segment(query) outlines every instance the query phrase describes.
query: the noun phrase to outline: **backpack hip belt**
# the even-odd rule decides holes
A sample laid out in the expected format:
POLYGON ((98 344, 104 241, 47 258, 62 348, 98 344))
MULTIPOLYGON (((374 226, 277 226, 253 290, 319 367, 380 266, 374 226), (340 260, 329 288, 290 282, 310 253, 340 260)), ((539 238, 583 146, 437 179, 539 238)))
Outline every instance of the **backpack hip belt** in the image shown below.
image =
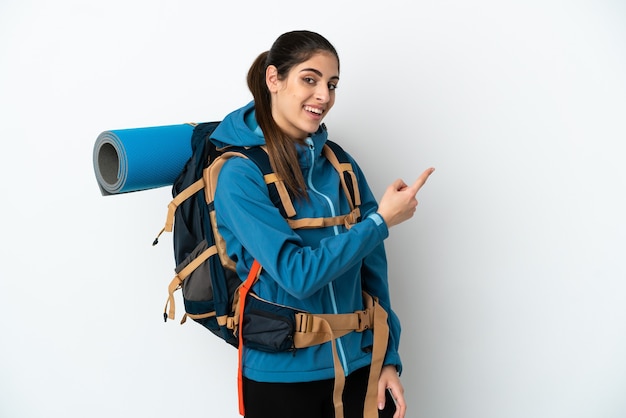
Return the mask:
POLYGON ((250 290, 259 277, 261 268, 259 263, 255 260, 247 278, 238 291, 238 302, 235 317, 241 321, 241 330, 237 328, 238 323, 232 322, 239 340, 239 364, 238 377, 240 414, 244 416, 242 362, 244 346, 270 352, 290 351, 330 342, 333 356, 334 378, 333 398, 336 418, 344 418, 342 396, 345 385, 345 373, 338 356, 335 340, 351 332, 363 332, 369 329, 373 331, 372 357, 364 406, 364 418, 378 418, 377 397, 378 379, 383 366, 389 337, 388 314, 375 297, 363 292, 364 305, 366 309, 344 314, 315 314, 304 312, 299 312, 293 308, 274 304, 261 299, 250 290), (293 320, 292 327, 288 328, 285 333, 276 332, 272 320, 268 318, 267 312, 275 314, 279 311, 293 320), (261 314, 253 314, 254 320, 250 321, 251 312, 248 307, 251 301, 257 310, 266 310, 261 314), (263 338, 265 326, 272 339, 263 338), (252 337, 248 337, 248 331, 252 331, 252 337), (253 331, 246 328, 253 327, 253 331))

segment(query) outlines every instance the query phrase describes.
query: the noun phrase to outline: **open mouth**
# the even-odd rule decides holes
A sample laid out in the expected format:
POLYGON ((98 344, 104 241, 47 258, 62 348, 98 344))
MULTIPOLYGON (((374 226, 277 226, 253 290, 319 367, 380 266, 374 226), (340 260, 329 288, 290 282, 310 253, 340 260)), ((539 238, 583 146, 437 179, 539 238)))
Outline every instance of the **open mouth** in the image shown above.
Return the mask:
POLYGON ((312 113, 316 115, 321 115, 323 114, 323 110, 319 108, 311 107, 313 106, 305 106, 304 109, 306 111, 312 113))

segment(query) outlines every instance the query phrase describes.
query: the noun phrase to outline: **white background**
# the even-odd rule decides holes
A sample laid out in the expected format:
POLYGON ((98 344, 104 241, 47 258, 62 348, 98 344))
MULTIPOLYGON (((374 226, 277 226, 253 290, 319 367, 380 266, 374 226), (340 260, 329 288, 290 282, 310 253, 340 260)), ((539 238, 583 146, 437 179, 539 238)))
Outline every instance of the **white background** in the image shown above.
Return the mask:
POLYGON ((154 249, 150 244, 163 224, 171 192, 167 188, 116 196, 101 197, 92 168, 92 148, 98 133, 107 130, 216 120, 250 99, 244 79, 252 60, 285 31, 304 28, 321 32, 335 44, 341 56, 341 81, 335 108, 326 120, 332 138, 342 143, 360 161, 378 197, 397 176, 410 182, 429 165, 438 168, 420 194, 420 205, 414 220, 393 229, 387 242, 395 307, 403 322, 402 353, 405 365, 403 377, 411 418, 623 418, 626 414, 626 214, 624 147, 626 136, 626 5, 619 0, 465 1, 460 0, 355 2, 165 1, 2 0, 0 7, 0 123, 1 151, 0 410, 1 417, 236 417, 236 351, 193 323, 162 322, 161 315, 174 266, 170 236, 154 249))

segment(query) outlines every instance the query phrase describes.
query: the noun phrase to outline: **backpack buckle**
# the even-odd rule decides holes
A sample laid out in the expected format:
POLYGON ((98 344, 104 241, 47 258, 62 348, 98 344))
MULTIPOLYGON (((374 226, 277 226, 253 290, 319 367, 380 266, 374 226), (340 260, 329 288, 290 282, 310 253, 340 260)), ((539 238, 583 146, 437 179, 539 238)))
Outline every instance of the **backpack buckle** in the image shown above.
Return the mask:
POLYGON ((360 332, 362 332, 368 329, 373 328, 373 322, 369 310, 365 310, 361 311, 356 311, 358 327, 355 331, 360 332))
POLYGON ((226 320, 226 326, 228 329, 235 330, 238 324, 238 320, 237 322, 234 317, 228 317, 226 320))
POLYGON ((313 328, 313 317, 310 313, 299 312, 295 314, 296 324, 296 331, 303 333, 311 332, 313 328))
POLYGON ((357 207, 344 217, 344 225, 346 229, 350 229, 354 224, 358 223, 360 216, 360 208, 357 207))

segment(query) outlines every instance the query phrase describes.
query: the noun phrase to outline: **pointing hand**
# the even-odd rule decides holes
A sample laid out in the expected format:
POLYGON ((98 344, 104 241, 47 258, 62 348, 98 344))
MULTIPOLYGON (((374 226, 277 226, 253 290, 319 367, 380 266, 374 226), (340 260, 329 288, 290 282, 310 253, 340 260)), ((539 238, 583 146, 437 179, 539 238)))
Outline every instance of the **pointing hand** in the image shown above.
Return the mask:
POLYGON ((415 212, 418 202, 416 196, 418 192, 425 183, 429 177, 434 172, 434 168, 429 168, 423 172, 413 184, 409 186, 403 180, 399 179, 393 182, 386 190, 379 204, 378 212, 383 218, 389 228, 392 226, 399 224, 411 218, 415 212))

